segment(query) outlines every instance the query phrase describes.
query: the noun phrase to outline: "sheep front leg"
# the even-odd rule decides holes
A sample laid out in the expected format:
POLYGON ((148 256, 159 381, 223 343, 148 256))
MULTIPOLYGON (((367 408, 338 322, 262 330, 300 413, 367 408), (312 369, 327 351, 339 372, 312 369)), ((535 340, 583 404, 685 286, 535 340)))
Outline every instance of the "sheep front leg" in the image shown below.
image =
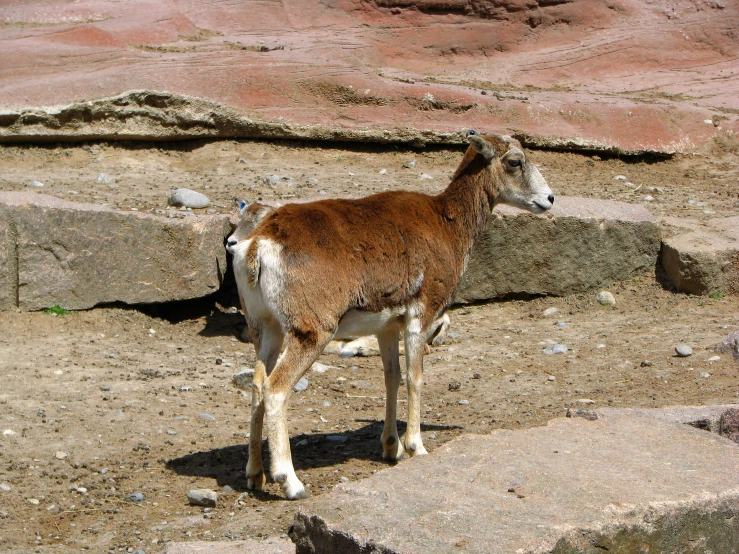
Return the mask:
POLYGON ((404 447, 410 456, 428 454, 423 445, 420 428, 420 403, 423 375, 423 360, 426 335, 423 331, 420 318, 416 317, 407 321, 404 335, 406 362, 406 377, 408 392, 408 411, 407 428, 403 440, 404 447))

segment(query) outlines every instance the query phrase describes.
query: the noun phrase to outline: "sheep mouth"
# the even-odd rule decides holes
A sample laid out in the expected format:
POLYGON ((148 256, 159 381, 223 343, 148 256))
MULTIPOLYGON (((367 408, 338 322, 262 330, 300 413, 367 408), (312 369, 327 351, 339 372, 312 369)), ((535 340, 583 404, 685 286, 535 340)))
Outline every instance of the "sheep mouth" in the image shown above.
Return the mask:
POLYGON ((534 213, 542 213, 551 209, 552 208, 552 204, 548 202, 545 204, 535 200, 531 202, 531 211, 534 213))

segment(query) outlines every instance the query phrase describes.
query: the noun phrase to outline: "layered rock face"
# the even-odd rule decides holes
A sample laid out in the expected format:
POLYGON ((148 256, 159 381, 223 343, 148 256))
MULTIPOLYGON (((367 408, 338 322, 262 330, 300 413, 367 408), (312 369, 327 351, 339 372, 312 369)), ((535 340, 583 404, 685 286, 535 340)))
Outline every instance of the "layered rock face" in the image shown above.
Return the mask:
POLYGON ((515 134, 529 144, 620 153, 690 151, 722 132, 739 130, 737 80, 732 64, 739 52, 739 4, 701 0, 620 0, 608 3, 597 0, 344 0, 266 3, 204 3, 198 1, 117 3, 93 0, 79 4, 50 0, 42 5, 15 2, 0 7, 2 50, 0 54, 0 140, 176 139, 197 136, 281 137, 421 143, 462 141, 460 130, 468 127, 515 134))

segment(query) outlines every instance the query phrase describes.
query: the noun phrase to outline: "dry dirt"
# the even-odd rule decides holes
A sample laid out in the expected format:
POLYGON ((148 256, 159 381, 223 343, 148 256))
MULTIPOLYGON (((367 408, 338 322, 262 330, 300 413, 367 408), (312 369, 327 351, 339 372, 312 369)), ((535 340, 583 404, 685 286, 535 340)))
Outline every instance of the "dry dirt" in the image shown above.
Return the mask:
MULTIPOLYGON (((264 493, 244 494, 249 402, 230 382, 242 366, 254 367, 253 347, 237 340, 244 321, 223 296, 207 301, 152 308, 105 307, 66 314, 0 312, 0 550, 4 552, 160 552, 168 541, 250 538, 286 534, 297 504, 283 500, 278 487, 270 483, 264 493), (188 506, 185 494, 194 487, 219 490, 219 506, 210 512, 188 506), (146 500, 132 503, 127 497, 142 492, 146 500)), ((672 292, 652 272, 610 287, 617 300, 615 308, 596 304, 594 291, 562 298, 547 297, 460 307, 451 311, 451 339, 427 355, 423 408, 424 440, 429 452, 461 433, 486 433, 493 429, 530 427, 564 415, 567 407, 642 407, 739 402, 739 366, 726 355, 709 362, 721 337, 739 328, 739 300, 735 297, 692 297, 672 292), (545 355, 542 348, 557 341, 570 347, 566 354, 545 355), (694 347, 692 357, 676 358, 673 347, 682 342, 694 347)), ((166 193, 182 185, 208 194, 219 212, 230 212, 233 196, 270 199, 364 194, 395 187, 433 192, 443 188, 461 156, 459 150, 418 151, 389 148, 232 141, 207 143, 25 147, 0 147, 0 190, 25 190, 34 179, 45 184, 35 190, 75 201, 104 203, 123 209, 166 210, 166 193)), ((314 495, 321 494, 342 480, 356 480, 388 467, 379 457, 384 395, 380 358, 342 358, 326 354, 320 361, 334 367, 323 374, 310 372, 308 390, 294 395, 289 417, 295 467, 314 495), (346 435, 345 443, 327 441, 329 435, 346 435)), ((736 215, 739 211, 739 158, 733 145, 716 143, 710 152, 665 161, 602 159, 562 153, 532 152, 555 193, 646 203, 655 214, 704 218, 736 215)))

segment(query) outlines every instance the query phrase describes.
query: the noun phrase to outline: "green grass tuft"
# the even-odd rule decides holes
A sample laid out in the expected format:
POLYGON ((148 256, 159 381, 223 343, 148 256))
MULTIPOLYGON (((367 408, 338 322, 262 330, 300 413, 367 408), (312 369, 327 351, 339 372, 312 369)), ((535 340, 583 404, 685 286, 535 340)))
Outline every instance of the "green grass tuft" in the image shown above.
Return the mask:
POLYGON ((70 312, 69 311, 57 305, 52 306, 52 307, 45 310, 44 311, 45 314, 55 314, 59 316, 63 316, 68 314, 70 312))

